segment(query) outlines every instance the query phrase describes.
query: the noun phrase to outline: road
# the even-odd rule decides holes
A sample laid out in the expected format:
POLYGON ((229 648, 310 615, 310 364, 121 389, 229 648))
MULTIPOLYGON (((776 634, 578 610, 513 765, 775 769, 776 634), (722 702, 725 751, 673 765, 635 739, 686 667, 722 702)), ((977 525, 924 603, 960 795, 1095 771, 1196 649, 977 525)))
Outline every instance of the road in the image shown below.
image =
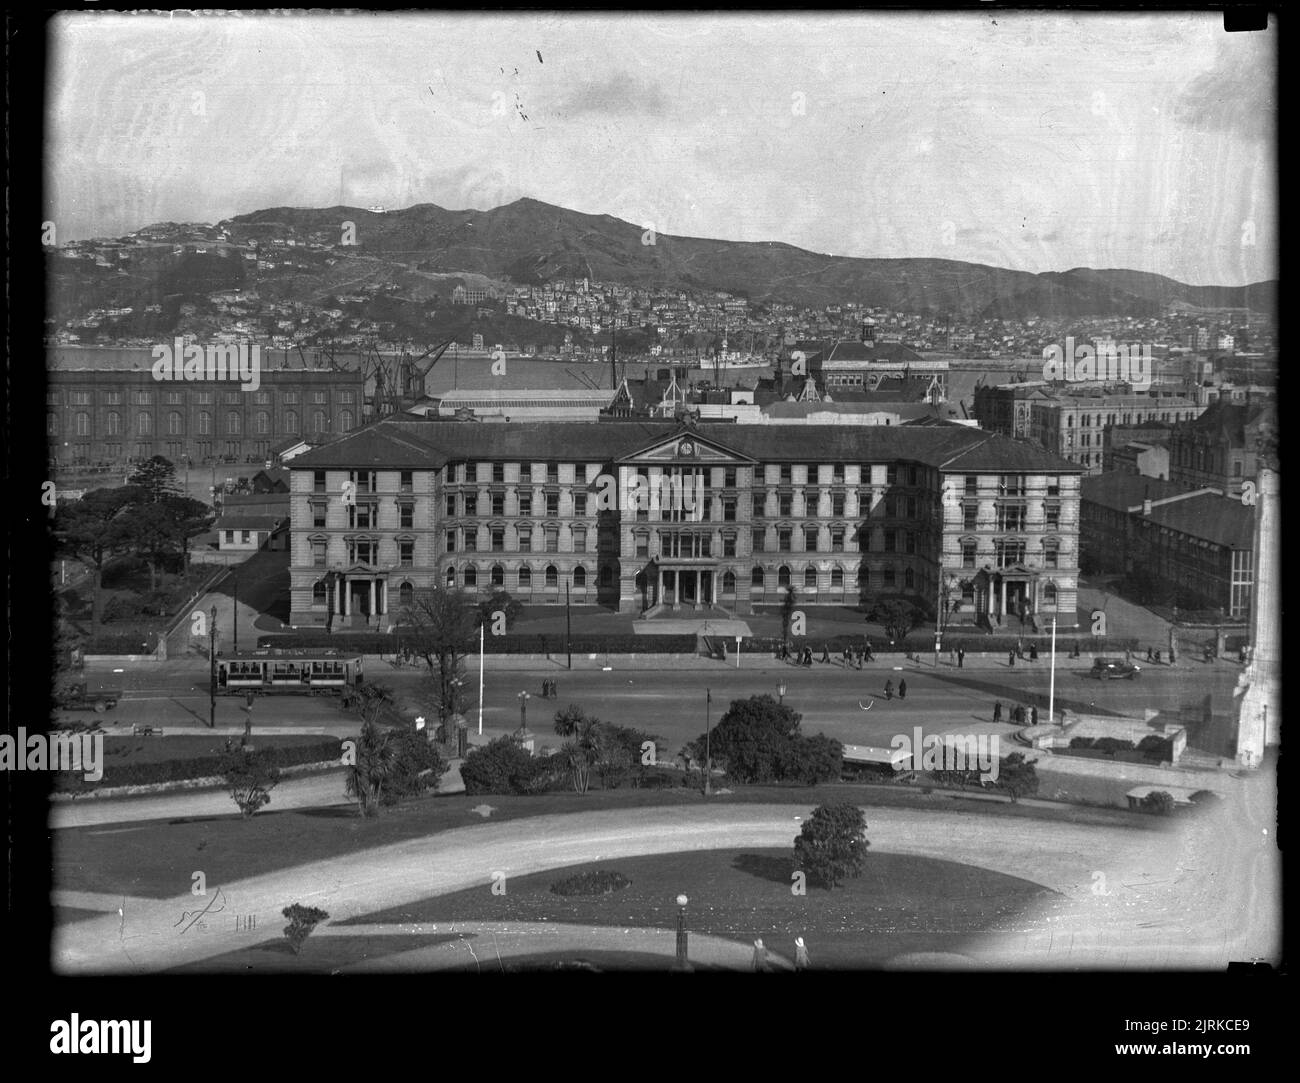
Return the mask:
MULTIPOLYGON (((1045 722, 1050 679, 1046 659, 1007 666, 1004 660, 969 658, 961 671, 943 661, 937 670, 930 655, 920 665, 879 661, 859 672, 832 665, 804 668, 743 656, 741 669, 708 660, 667 670, 637 669, 615 657, 611 671, 533 664, 523 668, 509 657, 488 657, 483 712, 485 736, 515 731, 520 721, 519 691, 532 693, 526 707, 529 725, 545 743, 556 708, 574 703, 604 719, 640 728, 662 738, 671 755, 706 729, 706 690, 712 695, 709 718, 715 724, 732 700, 763 692, 777 697, 779 683, 787 685, 783 701, 801 714, 805 732, 823 732, 846 743, 888 745, 890 737, 922 723, 936 732, 1011 732, 1012 725, 991 726, 994 700, 1003 702, 1003 719, 1012 703, 1036 703, 1045 722), (884 699, 883 683, 907 681, 907 699, 884 699), (538 697, 543 677, 558 681, 558 697, 548 701, 538 697)), ((1220 712, 1236 707, 1230 695, 1241 669, 1230 661, 1144 668, 1139 679, 1101 682, 1088 677, 1086 660, 1057 662, 1056 707, 1141 716, 1143 710, 1175 711, 1183 707, 1200 709, 1208 693, 1220 712)), ((160 663, 127 664, 116 678, 125 682, 126 694, 116 710, 99 718, 106 724, 141 722, 179 733, 205 726, 208 718, 207 664, 194 658, 160 663)), ((333 699, 297 696, 259 697, 253 712, 254 725, 325 727, 325 732, 341 734, 357 724, 333 699)), ((420 694, 421 673, 412 669, 395 670, 377 659, 367 658, 367 678, 392 687, 410 713, 436 714, 420 694)), ((245 718, 239 697, 217 697, 217 726, 242 726, 245 718)), ((476 676, 471 658, 469 719, 477 729, 476 676)))

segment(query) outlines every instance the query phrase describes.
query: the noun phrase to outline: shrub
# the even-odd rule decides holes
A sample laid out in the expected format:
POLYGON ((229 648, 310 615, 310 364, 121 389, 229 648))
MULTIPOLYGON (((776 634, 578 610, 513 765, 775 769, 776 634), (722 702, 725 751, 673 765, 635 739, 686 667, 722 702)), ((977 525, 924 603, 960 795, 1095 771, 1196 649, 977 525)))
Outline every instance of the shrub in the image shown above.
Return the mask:
POLYGON ((244 817, 250 817, 271 800, 270 791, 280 781, 280 772, 273 759, 260 752, 235 749, 223 756, 222 773, 230 790, 232 798, 244 817))
POLYGON ((461 777, 465 784, 467 794, 523 794, 537 792, 549 785, 554 768, 551 761, 561 758, 536 759, 512 737, 504 736, 469 751, 461 765, 461 777))
POLYGON ((1108 753, 1134 750, 1134 744, 1131 740, 1109 737, 1100 737, 1094 741, 1092 747, 1097 751, 1108 753))
POLYGON ((1010 796, 1012 803, 1016 803, 1021 796, 1028 796, 1037 792, 1038 784, 1035 765, 1032 761, 1027 761, 1021 752, 1011 754, 1000 761, 998 778, 993 784, 996 788, 1005 792, 1010 796))
POLYGON ((423 733, 404 728, 391 731, 388 738, 395 752, 392 771, 386 783, 381 803, 386 806, 396 805, 403 798, 420 795, 437 786, 439 780, 450 766, 435 743, 428 740, 423 733))
MULTIPOLYGON (((842 744, 822 735, 809 738, 798 731, 800 715, 765 694, 744 700, 734 700, 708 738, 707 743, 713 758, 726 762, 728 774, 737 781, 752 783, 794 781, 809 784, 838 779, 842 768, 842 744)), ((686 750, 695 761, 703 764, 706 738, 703 734, 686 750)))
POLYGON ((305 906, 296 903, 282 910, 282 915, 289 920, 289 925, 285 928, 284 933, 294 954, 299 954, 304 943, 317 924, 329 918, 328 913, 318 908, 305 906))
POLYGON ((552 884, 551 891, 562 896, 594 896, 611 894, 624 888, 630 884, 630 880, 618 872, 606 870, 585 870, 552 884))
POLYGON ((1091 749, 1094 745, 1094 739, 1090 737, 1075 737, 1071 739, 1068 747, 1071 749, 1091 749))
POLYGON ((1140 799, 1140 807, 1143 811, 1157 815, 1168 815, 1173 811, 1175 804, 1173 796, 1169 793, 1164 791, 1154 791, 1140 799))
POLYGON ((849 802, 834 802, 818 806, 803 824, 800 833, 794 840, 794 861, 796 869, 806 872, 809 879, 828 888, 834 888, 843 878, 860 876, 864 866, 866 851, 870 844, 866 838, 865 816, 861 808, 849 802))
POLYGON ((1159 761, 1172 759, 1172 742, 1167 738, 1153 733, 1142 739, 1137 746, 1137 750, 1145 754, 1146 758, 1155 761, 1159 761))

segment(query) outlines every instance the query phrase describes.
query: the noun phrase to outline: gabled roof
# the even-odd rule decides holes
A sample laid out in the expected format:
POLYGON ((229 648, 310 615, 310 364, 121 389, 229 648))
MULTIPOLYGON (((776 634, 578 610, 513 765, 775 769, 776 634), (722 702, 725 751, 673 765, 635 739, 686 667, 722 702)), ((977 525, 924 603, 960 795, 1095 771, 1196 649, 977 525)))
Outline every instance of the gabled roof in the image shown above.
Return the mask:
POLYGON ((1207 494, 1190 498, 1184 501, 1153 508, 1149 521, 1193 538, 1232 549, 1249 550, 1253 548, 1255 507, 1243 505, 1240 499, 1207 494))
POLYGON ((1112 471, 1083 478, 1081 484, 1081 501, 1100 505, 1118 511, 1125 511, 1141 506, 1144 500, 1160 500, 1186 493, 1186 488, 1172 482, 1143 476, 1112 471))

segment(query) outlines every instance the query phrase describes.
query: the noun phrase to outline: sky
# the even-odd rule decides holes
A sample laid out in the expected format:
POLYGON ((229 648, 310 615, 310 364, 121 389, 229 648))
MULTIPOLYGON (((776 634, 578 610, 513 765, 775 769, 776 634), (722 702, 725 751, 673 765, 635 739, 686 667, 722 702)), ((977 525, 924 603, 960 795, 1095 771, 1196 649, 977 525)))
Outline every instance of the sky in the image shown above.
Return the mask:
POLYGON ((941 14, 626 15, 68 14, 51 23, 51 73, 45 100, 47 213, 61 240, 118 236, 156 221, 215 221, 264 208, 433 204, 486 210, 525 196, 591 214, 610 214, 665 235, 780 242, 838 256, 948 258, 1042 273, 1083 266, 1156 272, 1192 284, 1240 285, 1277 276, 1276 25, 1261 33, 1224 33, 1220 15, 991 12, 941 14))

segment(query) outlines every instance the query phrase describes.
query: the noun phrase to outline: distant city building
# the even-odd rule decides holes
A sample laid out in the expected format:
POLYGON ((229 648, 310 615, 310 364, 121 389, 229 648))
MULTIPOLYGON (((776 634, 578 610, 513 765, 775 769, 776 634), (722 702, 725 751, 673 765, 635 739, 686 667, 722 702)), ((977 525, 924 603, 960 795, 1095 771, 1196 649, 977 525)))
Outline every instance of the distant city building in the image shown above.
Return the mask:
POLYGON ((1240 494, 1244 483, 1257 475, 1257 451, 1260 441, 1278 430, 1277 406, 1271 401, 1238 404, 1219 401, 1207 406, 1194 421, 1175 427, 1169 438, 1170 479, 1186 488, 1217 487, 1236 495, 1240 494))

